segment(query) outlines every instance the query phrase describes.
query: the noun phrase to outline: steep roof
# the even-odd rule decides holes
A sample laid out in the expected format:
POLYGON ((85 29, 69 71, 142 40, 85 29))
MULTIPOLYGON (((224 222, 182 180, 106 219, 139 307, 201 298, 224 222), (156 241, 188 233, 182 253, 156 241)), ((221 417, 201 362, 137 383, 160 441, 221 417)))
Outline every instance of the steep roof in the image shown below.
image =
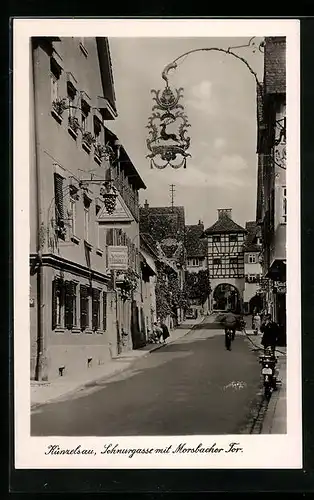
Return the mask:
POLYGON ((187 253, 187 258, 200 257, 205 257, 207 253, 207 245, 206 240, 200 238, 203 234, 204 228, 203 224, 198 224, 196 225, 186 225, 186 232, 185 245, 187 253))
POLYGON ((185 215, 183 206, 165 207, 151 207, 145 204, 144 207, 140 207, 140 232, 150 234, 153 240, 159 243, 163 251, 167 257, 177 260, 177 262, 183 262, 184 258, 184 249, 180 243, 184 243, 185 231, 185 215))
POLYGON ((210 234, 221 233, 244 233, 247 231, 243 227, 233 221, 230 217, 226 215, 221 215, 215 223, 204 231, 203 235, 206 236, 210 234))
MULTIPOLYGON (((131 184, 135 185, 137 189, 146 189, 146 186, 135 166, 128 154, 123 145, 121 143, 120 148, 120 158, 119 156, 120 163, 120 167, 128 178, 131 184)), ((116 141, 120 142, 119 139, 114 132, 107 127, 105 127, 105 133, 107 140, 113 143, 116 141)))
POLYGON ((146 234, 141 234, 140 232, 140 246, 147 250, 154 258, 158 258, 159 256, 159 251, 153 239, 150 235, 146 234))
POLYGON ((243 246, 243 251, 246 252, 259 252, 261 249, 261 245, 257 245, 257 237, 259 237, 261 232, 260 228, 255 221, 247 221, 246 224, 247 235, 243 246))
POLYGON ((286 91, 286 38, 282 36, 278 37, 266 37, 265 40, 264 63, 264 80, 265 90, 267 94, 284 94, 286 91))

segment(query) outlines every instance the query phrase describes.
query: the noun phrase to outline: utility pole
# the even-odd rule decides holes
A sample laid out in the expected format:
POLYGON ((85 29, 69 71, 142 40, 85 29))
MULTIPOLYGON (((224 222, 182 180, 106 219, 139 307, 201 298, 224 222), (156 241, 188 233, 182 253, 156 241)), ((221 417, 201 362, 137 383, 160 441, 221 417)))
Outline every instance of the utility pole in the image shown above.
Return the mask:
POLYGON ((172 210, 174 206, 174 200, 175 194, 174 196, 175 191, 174 187, 176 186, 173 184, 172 185, 171 183, 170 188, 171 204, 172 210))

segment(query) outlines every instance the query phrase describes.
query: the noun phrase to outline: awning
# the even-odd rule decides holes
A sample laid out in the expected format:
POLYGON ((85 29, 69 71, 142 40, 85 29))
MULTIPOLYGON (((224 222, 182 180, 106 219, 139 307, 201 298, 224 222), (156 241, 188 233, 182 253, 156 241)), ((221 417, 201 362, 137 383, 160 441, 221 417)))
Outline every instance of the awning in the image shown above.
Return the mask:
POLYGON ((279 281, 283 282, 286 281, 286 262, 285 260, 275 259, 269 268, 267 274, 266 272, 266 276, 274 281, 279 281))
POLYGON ((145 272, 150 276, 152 276, 157 275, 156 268, 151 265, 145 257, 141 251, 141 262, 142 270, 145 272))

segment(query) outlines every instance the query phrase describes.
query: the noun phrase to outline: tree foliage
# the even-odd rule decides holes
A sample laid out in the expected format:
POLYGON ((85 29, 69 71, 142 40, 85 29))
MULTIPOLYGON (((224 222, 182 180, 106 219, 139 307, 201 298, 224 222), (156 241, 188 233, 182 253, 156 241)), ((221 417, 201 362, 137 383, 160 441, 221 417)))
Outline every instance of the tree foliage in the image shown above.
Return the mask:
POLYGON ((156 308, 157 316, 164 319, 170 314, 172 313, 176 314, 176 309, 186 309, 188 306, 188 299, 185 290, 181 290, 180 282, 177 273, 174 271, 170 271, 165 264, 159 262, 158 269, 157 280, 155 289, 156 299, 156 308))
POLYGON ((185 291, 188 299, 199 299, 201 306, 205 303, 211 291, 209 276, 208 270, 201 270, 197 272, 186 272, 185 281, 185 291))

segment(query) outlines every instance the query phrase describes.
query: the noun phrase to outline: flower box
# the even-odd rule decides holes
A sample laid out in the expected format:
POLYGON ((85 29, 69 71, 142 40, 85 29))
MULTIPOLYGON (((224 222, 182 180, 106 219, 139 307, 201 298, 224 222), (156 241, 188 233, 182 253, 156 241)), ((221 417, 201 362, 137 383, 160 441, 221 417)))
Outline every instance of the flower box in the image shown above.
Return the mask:
POLYGON ((61 123, 64 110, 67 109, 67 102, 66 98, 57 98, 52 102, 52 106, 51 113, 54 118, 61 123))
POLYGON ((68 118, 68 130, 71 135, 76 139, 78 135, 78 131, 81 129, 79 121, 76 117, 70 116, 68 118))

